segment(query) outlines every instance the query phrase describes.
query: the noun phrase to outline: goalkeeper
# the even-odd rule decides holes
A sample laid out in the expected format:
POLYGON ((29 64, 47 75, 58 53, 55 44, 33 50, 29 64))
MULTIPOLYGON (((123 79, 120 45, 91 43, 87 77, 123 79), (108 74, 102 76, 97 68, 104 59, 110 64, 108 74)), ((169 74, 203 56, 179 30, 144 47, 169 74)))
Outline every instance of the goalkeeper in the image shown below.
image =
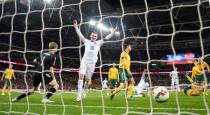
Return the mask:
POLYGON ((34 74, 33 79, 33 87, 31 91, 27 91, 26 93, 23 93, 17 97, 13 99, 12 98, 12 102, 15 102, 20 100, 28 96, 29 96, 35 92, 39 86, 39 85, 41 82, 45 85, 48 85, 53 86, 49 89, 49 93, 48 91, 46 95, 42 100, 42 103, 50 103, 55 102, 48 99, 56 92, 56 91, 59 87, 59 86, 55 78, 54 69, 54 67, 56 59, 55 53, 57 52, 58 48, 58 44, 54 42, 50 42, 49 45, 49 52, 44 53, 41 59, 40 57, 36 59, 35 58, 35 62, 39 62, 36 69, 37 71, 38 72, 34 74))

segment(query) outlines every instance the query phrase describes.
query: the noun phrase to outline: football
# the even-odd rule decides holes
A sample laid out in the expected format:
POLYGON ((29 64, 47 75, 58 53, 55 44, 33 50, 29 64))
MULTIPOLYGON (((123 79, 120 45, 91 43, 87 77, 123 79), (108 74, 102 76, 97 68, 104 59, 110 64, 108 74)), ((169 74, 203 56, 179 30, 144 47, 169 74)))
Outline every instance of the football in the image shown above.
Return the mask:
POLYGON ((166 102, 169 98, 169 92, 167 88, 162 86, 160 87, 158 87, 154 88, 153 92, 152 93, 153 99, 157 102, 166 102))

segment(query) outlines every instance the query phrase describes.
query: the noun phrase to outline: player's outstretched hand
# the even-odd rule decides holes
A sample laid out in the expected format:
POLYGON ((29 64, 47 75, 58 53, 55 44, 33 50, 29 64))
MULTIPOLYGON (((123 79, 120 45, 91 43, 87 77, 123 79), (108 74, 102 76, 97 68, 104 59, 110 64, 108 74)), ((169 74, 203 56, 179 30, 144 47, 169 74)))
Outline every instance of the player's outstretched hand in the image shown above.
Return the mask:
POLYGON ((73 23, 74 23, 74 27, 77 27, 78 26, 77 21, 78 20, 74 20, 73 23))
POLYGON ((37 63, 37 59, 35 59, 34 58, 33 63, 37 63))
POLYGON ((113 30, 113 32, 117 31, 118 29, 117 25, 113 30))

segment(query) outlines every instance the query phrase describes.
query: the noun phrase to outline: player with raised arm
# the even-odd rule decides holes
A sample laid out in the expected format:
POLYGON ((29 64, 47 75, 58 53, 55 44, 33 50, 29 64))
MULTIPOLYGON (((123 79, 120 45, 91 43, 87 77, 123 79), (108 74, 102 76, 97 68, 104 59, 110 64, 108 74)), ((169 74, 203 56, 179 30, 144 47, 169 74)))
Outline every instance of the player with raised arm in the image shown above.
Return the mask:
POLYGON ((74 27, 80 39, 81 39, 85 46, 85 51, 80 64, 79 74, 78 85, 78 94, 76 99, 77 101, 81 101, 83 97, 84 99, 86 95, 86 91, 85 90, 87 87, 88 82, 91 78, 93 74, 95 67, 95 65, 98 59, 98 53, 100 49, 100 47, 104 44, 104 40, 107 40, 113 36, 117 28, 116 28, 107 36, 104 39, 98 40, 97 41, 98 35, 96 32, 92 32, 90 35, 90 40, 84 37, 82 33, 80 31, 78 27, 77 21, 75 19, 74 23, 74 27), (85 76, 85 80, 84 89, 83 91, 83 82, 85 76))
POLYGON ((39 58, 35 59, 35 61, 40 62, 38 66, 37 64, 36 72, 37 70, 38 72, 34 74, 33 79, 33 87, 31 91, 28 91, 13 99, 12 98, 13 103, 15 101, 19 101, 21 99, 27 97, 25 96, 29 96, 35 92, 39 86, 39 85, 42 81, 44 85, 48 85, 52 86, 49 90, 45 97, 42 99, 42 103, 50 103, 55 102, 48 99, 56 92, 56 91, 59 87, 59 86, 55 78, 54 72, 54 68, 53 67, 56 61, 55 53, 57 52, 58 48, 58 44, 54 42, 50 42, 49 45, 49 52, 43 54, 42 56, 42 60, 39 58))
POLYGON ((177 69, 176 67, 174 70, 169 73, 169 75, 171 79, 171 92, 174 88, 175 89, 179 92, 180 92, 179 82, 177 69))
POLYGON ((131 44, 127 44, 126 46, 125 44, 125 50, 121 53, 120 57, 119 70, 120 86, 114 90, 110 96, 111 101, 112 100, 116 94, 120 91, 125 88, 127 89, 127 99, 131 99, 131 97, 134 87, 135 82, 131 72, 130 69, 131 59, 129 53, 130 53, 132 49, 132 45, 131 44), (129 86, 128 84, 129 82, 129 86))
POLYGON ((111 89, 115 89, 117 86, 117 82, 119 82, 119 73, 117 67, 116 69, 116 65, 117 64, 113 63, 111 68, 109 70, 108 74, 109 88, 111 89))
POLYGON ((10 63, 9 68, 5 69, 5 70, 2 76, 1 81, 5 80, 4 81, 4 84, 1 95, 5 95, 5 92, 7 86, 8 88, 8 95, 11 95, 10 90, 11 92, 12 84, 11 80, 12 78, 16 79, 14 72, 13 65, 11 65, 10 63))

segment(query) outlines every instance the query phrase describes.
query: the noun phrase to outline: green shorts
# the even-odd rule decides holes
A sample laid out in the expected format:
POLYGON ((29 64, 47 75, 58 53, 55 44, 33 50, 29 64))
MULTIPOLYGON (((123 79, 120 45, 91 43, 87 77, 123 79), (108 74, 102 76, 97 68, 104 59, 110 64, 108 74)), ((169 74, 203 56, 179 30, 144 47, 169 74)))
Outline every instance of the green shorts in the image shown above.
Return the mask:
POLYGON ((119 68, 119 75, 120 83, 123 83, 128 81, 128 79, 130 79, 134 77, 132 75, 128 75, 127 71, 125 69, 119 68))
POLYGON ((117 79, 110 79, 109 81, 111 86, 114 87, 118 86, 117 85, 117 79))
POLYGON ((204 82, 204 78, 203 74, 201 75, 196 75, 195 77, 195 81, 196 83, 200 83, 204 82))
POLYGON ((6 78, 4 80, 4 85, 6 86, 10 86, 11 84, 11 80, 6 78))

